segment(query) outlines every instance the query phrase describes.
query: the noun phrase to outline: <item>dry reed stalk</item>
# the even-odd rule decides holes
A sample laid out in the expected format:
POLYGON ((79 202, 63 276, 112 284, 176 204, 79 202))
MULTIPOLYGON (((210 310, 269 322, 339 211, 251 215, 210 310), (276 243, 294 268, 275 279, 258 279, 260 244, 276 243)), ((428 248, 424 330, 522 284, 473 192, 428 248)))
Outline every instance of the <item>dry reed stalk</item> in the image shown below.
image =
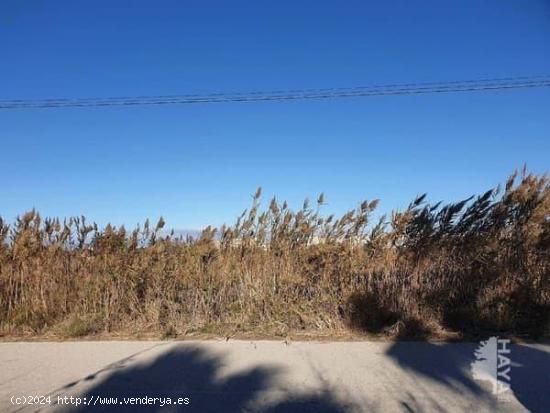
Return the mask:
POLYGON ((497 187, 475 198, 449 204, 427 204, 424 195, 415 199, 405 211, 396 212, 374 224, 370 219, 378 201, 362 202, 359 207, 338 217, 322 215, 323 194, 313 208, 307 200, 299 211, 292 211, 287 204, 272 199, 267 209, 261 210, 261 189, 256 190, 251 208, 239 217, 234 225, 215 229, 208 227, 197 240, 159 236, 165 220, 161 219, 153 229, 148 222, 132 231, 108 225, 102 230, 82 217, 64 220, 43 218, 34 210, 20 216, 11 227, 0 218, 0 331, 5 334, 27 332, 36 334, 51 331, 73 336, 105 332, 135 333, 149 330, 168 336, 199 331, 221 334, 249 331, 283 335, 297 330, 334 331, 347 327, 407 336, 425 336, 439 329, 450 329, 469 334, 495 330, 537 336, 549 333, 550 295, 550 189, 547 177, 524 172, 519 179, 516 173, 508 179, 502 191, 497 187))

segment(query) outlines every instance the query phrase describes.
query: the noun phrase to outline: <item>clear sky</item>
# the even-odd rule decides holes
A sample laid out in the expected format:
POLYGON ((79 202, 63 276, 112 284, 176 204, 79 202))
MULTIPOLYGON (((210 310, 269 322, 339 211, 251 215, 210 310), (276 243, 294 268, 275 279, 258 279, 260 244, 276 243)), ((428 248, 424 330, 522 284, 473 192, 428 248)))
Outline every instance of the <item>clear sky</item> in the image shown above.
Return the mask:
MULTIPOLYGON (((250 203, 250 196, 260 184, 268 197, 274 194, 299 208, 304 197, 326 192, 328 212, 341 212, 364 199, 381 198, 381 212, 405 206, 416 194, 428 192, 430 200, 457 200, 502 182, 510 171, 526 163, 536 173, 550 170, 550 87, 546 89, 309 101, 217 104, 149 107, 0 110, 0 215, 8 219, 33 207, 50 216, 86 215, 99 223, 132 224, 163 215, 171 228, 194 228, 231 221, 250 203)), ((367 1, 90 1, 4 1, 0 2, 0 99, 128 96, 335 87, 550 74, 550 4, 547 0, 367 1)))

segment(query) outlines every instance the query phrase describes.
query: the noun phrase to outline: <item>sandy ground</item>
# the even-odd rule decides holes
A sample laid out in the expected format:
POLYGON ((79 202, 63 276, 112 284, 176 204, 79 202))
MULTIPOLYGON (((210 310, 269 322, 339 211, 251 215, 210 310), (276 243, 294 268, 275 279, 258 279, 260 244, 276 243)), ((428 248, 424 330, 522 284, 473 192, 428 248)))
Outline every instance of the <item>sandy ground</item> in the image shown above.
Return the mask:
POLYGON ((485 411, 512 412, 523 411, 550 412, 550 345, 512 345, 511 350, 511 390, 498 397, 493 395, 490 381, 475 381, 470 369, 477 343, 379 342, 315 342, 231 341, 142 342, 113 342, 0 343, 0 411, 139 412, 295 412, 299 413, 364 412, 480 412, 485 411), (46 404, 14 405, 15 397, 47 396, 40 401, 46 404), (71 395, 75 404, 79 400, 80 405, 69 404, 71 395), (105 405, 106 400, 117 404, 105 405))

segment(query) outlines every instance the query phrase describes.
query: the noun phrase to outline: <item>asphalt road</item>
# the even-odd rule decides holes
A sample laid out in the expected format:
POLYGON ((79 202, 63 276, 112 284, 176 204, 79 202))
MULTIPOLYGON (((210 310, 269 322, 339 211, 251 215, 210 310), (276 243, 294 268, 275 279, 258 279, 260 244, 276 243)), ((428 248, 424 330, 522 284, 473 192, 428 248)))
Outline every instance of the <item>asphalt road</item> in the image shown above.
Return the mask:
POLYGON ((492 382, 475 380, 471 368, 477 343, 355 342, 320 342, 232 341, 141 342, 0 343, 0 411, 45 412, 57 411, 82 412, 295 412, 300 413, 365 412, 480 412, 484 411, 513 412, 521 411, 550 412, 550 345, 512 345, 509 357, 511 361, 511 389, 497 396, 492 393, 492 382), (29 395, 36 404, 15 404, 29 401, 29 395))

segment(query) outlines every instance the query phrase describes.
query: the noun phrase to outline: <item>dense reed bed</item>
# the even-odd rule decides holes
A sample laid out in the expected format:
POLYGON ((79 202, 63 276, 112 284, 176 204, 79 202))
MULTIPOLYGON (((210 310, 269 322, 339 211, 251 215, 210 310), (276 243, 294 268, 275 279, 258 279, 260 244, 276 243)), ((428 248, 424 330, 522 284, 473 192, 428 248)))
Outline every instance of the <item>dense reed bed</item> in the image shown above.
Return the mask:
POLYGON ((495 331, 538 337, 549 333, 550 304, 550 189, 547 177, 524 173, 519 177, 514 173, 502 188, 494 188, 476 197, 450 204, 428 204, 424 195, 414 200, 407 209, 375 222, 370 221, 378 201, 365 202, 340 217, 322 215, 323 195, 311 206, 307 200, 298 212, 274 199, 262 210, 260 189, 254 196, 252 206, 231 226, 205 229, 198 239, 177 239, 172 236, 160 236, 165 221, 161 220, 154 227, 147 223, 131 231, 109 225, 102 229, 80 217, 64 220, 43 218, 35 211, 27 212, 10 225, 0 219, 0 330, 4 335, 53 333, 72 337, 97 333, 183 335, 195 332, 226 334, 248 332, 285 335, 300 332, 336 333, 349 329, 386 334, 399 337, 425 337, 447 331, 468 335, 495 331))

